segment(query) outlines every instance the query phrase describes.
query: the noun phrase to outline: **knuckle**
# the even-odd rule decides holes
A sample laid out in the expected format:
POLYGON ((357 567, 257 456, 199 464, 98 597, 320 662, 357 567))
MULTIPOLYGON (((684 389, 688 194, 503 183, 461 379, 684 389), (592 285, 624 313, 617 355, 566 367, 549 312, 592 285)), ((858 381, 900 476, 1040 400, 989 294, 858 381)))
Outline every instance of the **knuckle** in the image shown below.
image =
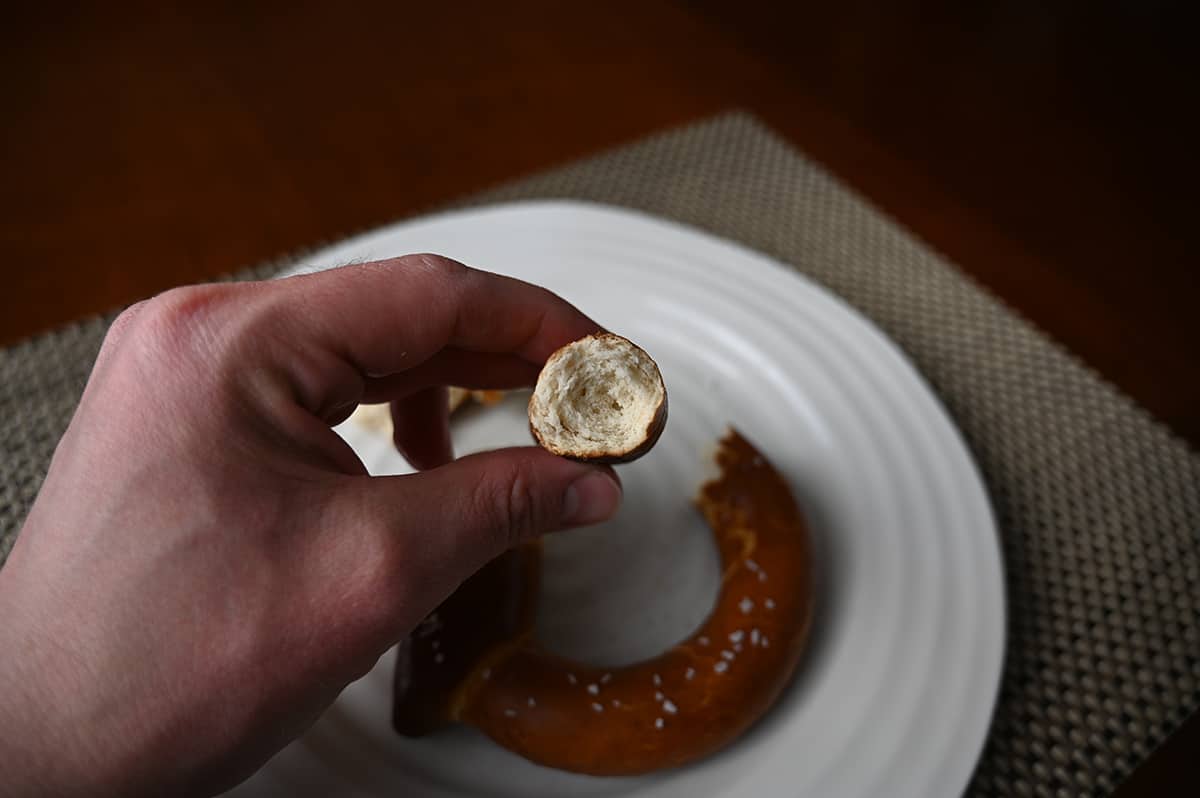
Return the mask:
POLYGON ((113 330, 119 331, 128 327, 149 304, 149 300, 144 299, 133 304, 127 307, 119 314, 110 327, 110 335, 113 330))
POLYGON ((399 259, 407 267, 417 269, 449 279, 460 279, 466 276, 470 271, 468 267, 457 261, 447 257, 431 253, 419 253, 405 256, 399 259))
POLYGON ((322 567, 336 581, 335 592, 354 606, 354 616, 371 626, 388 621, 414 588, 415 574, 420 574, 422 552, 414 547, 410 536, 402 534, 394 517, 382 517, 372 504, 369 493, 353 482, 341 482, 337 491, 340 501, 326 500, 318 528, 327 533, 318 536, 316 547, 320 554, 322 567))
POLYGON ((544 513, 537 488, 537 480, 529 464, 521 462, 483 483, 484 514, 501 548, 505 549, 534 538, 543 525, 544 513))
POLYGON ((148 300, 143 300, 126 307, 113 321, 106 332, 103 344, 105 350, 110 350, 117 346, 126 335, 138 317, 148 304, 148 300))
POLYGON ((143 348, 158 355, 166 354, 173 355, 207 353, 212 347, 218 327, 217 312, 228 289, 224 286, 202 285, 171 289, 148 301, 138 312, 138 321, 134 330, 143 348))
POLYGON ((223 292, 222 286, 198 285, 173 288, 160 294, 150 301, 150 310, 156 319, 163 323, 176 325, 187 326, 194 320, 207 314, 223 292))
POLYGON ((540 503, 537 498, 533 479, 526 468, 516 468, 509 486, 507 508, 510 525, 510 533, 506 541, 515 544, 532 537, 540 525, 540 503))
POLYGON ((361 579, 357 580, 368 598, 387 606, 404 596, 406 580, 401 577, 413 566, 413 554, 405 544, 403 536, 390 526, 379 525, 364 536, 361 579))

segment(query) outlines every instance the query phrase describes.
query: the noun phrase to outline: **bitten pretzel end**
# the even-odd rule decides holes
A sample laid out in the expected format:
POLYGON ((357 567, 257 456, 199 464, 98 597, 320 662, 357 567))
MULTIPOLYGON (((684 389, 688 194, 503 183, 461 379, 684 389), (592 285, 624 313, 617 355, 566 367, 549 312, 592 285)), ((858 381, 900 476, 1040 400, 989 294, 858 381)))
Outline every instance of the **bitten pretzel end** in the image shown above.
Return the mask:
POLYGON ((528 408, 530 428, 539 445, 557 455, 580 461, 603 463, 624 463, 638 458, 650 450, 662 434, 667 419, 667 394, 659 367, 646 352, 626 338, 610 333, 600 333, 582 338, 559 349, 549 357, 540 374, 528 408))

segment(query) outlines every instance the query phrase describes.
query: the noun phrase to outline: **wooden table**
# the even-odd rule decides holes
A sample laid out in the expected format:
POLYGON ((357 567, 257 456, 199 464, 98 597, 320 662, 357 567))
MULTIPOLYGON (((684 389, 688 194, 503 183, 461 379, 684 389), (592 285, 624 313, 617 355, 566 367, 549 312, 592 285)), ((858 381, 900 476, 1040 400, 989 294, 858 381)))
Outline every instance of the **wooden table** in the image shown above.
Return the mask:
MULTIPOLYGON (((1188 26, 1154 4, 1005 3, 895 2, 794 3, 785 11, 755 0, 609 2, 589 8, 553 2, 401 4, 392 0, 329 13, 321 3, 204 3, 118 8, 103 4, 66 11, 33 4, 7 12, 0 47, 3 292, 0 296, 0 344, 119 305, 180 283, 204 280, 278 254, 389 221, 477 189, 732 107, 748 108, 943 252, 1107 376, 1193 444, 1200 444, 1200 321, 1196 254, 1200 249, 1195 75, 1200 73, 1188 26)), ((1126 797, 1184 781, 1186 755, 1200 744, 1200 722, 1195 718, 1121 790, 1126 797)))

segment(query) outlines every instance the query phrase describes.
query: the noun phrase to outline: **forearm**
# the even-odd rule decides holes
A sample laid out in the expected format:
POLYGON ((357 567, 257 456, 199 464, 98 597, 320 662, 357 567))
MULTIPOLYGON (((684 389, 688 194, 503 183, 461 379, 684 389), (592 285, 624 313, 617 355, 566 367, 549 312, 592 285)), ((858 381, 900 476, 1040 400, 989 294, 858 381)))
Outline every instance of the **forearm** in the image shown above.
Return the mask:
POLYGON ((68 689, 60 658, 54 650, 63 644, 32 634, 26 608, 13 605, 6 589, 10 574, 0 573, 0 692, 0 796, 31 796, 117 795, 119 787, 102 767, 92 767, 94 739, 84 729, 74 728, 73 690, 68 689))

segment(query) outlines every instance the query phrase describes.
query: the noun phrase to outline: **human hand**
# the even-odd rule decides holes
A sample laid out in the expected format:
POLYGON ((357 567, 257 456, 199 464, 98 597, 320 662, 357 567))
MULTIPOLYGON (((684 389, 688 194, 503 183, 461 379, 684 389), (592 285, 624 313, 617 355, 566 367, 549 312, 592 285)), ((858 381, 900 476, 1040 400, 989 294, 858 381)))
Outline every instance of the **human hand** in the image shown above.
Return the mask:
POLYGON ((0 793, 52 795, 212 794, 241 780, 312 723, 323 709, 476 569, 503 550, 552 530, 602 521, 616 511, 621 491, 611 470, 569 462, 532 447, 486 453, 449 462, 445 385, 508 388, 532 383, 546 357, 560 345, 597 330, 596 324, 547 291, 431 256, 412 256, 271 282, 196 286, 174 290, 131 308, 113 323, 76 413, 55 454, 47 478, 0 578, 0 793), (362 402, 392 401, 397 444, 422 474, 371 479, 352 450, 330 429, 362 402))

